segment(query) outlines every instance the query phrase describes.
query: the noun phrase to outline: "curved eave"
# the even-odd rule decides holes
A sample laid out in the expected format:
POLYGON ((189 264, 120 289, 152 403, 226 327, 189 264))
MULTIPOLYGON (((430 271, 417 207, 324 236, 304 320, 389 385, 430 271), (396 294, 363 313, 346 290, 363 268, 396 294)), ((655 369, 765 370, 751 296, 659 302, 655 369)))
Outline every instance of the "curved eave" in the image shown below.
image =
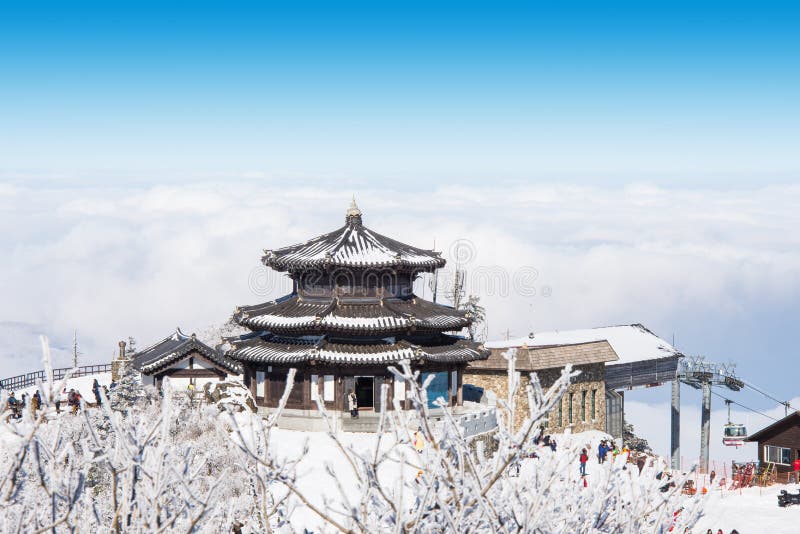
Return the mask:
POLYGON ((401 300, 387 299, 361 303, 341 303, 336 299, 325 301, 304 301, 295 296, 290 298, 254 306, 237 308, 233 319, 239 324, 256 332, 265 331, 287 335, 333 334, 352 335, 362 335, 372 337, 414 333, 436 333, 460 330, 471 325, 471 318, 462 312, 416 298, 401 300))
POLYGON ((406 341, 399 341, 395 343, 366 345, 329 343, 320 338, 317 342, 306 340, 299 341, 288 338, 280 339, 268 335, 264 337, 253 338, 230 350, 226 356, 238 361, 277 365, 311 364, 382 365, 395 364, 405 360, 418 363, 464 363, 487 358, 490 352, 482 346, 466 340, 457 339, 448 344, 423 346, 406 341))
POLYGON ((306 242, 274 250, 266 250, 262 260, 264 265, 278 271, 296 272, 311 269, 333 269, 338 267, 368 269, 391 269, 429 271, 443 267, 447 261, 436 251, 422 249, 405 244, 368 229, 359 223, 345 225, 339 229, 312 239, 306 242))
POLYGON ((191 353, 195 352, 205 357, 216 365, 233 374, 240 374, 242 371, 240 364, 236 361, 228 358, 227 356, 210 351, 203 344, 192 342, 187 342, 175 350, 157 357, 149 361, 142 362, 139 366, 139 371, 145 374, 153 374, 170 367, 171 365, 184 359, 191 353))

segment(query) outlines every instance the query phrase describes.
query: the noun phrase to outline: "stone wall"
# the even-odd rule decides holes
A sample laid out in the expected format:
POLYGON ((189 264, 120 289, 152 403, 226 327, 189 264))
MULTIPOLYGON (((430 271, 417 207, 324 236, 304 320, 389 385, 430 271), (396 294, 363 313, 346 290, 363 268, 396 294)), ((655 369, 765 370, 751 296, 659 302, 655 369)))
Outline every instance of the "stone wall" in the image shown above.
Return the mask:
MULTIPOLYGON (((567 391, 562 398, 560 407, 554 408, 548 415, 547 428, 549 432, 560 433, 567 429, 576 432, 593 429, 605 431, 606 408, 605 403, 605 368, 603 362, 574 367, 582 373, 573 379, 567 391), (592 410, 592 394, 594 390, 594 410, 592 410), (570 398, 572 416, 570 421, 570 398)), ((463 383, 477 386, 494 392, 500 400, 506 400, 508 395, 508 376, 506 371, 477 370, 467 368, 464 373, 463 383)), ((526 388, 530 383, 530 373, 521 372, 520 385, 515 397, 515 410, 513 428, 518 429, 528 414, 528 405, 526 388)), ((561 369, 547 369, 536 372, 544 390, 550 387, 561 374, 561 369)), ((498 417, 509 417, 507 413, 498 406, 498 417)))

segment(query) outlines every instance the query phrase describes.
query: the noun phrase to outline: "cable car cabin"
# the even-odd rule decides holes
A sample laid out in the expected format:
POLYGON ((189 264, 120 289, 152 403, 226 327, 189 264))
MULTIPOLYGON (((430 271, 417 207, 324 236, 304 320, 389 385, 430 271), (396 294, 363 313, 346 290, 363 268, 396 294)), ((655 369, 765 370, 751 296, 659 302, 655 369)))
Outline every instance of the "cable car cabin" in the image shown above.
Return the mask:
POLYGON ((732 446, 737 447, 742 446, 747 438, 747 430, 745 426, 741 424, 727 423, 729 424, 724 425, 723 434, 723 444, 727 446, 732 446))

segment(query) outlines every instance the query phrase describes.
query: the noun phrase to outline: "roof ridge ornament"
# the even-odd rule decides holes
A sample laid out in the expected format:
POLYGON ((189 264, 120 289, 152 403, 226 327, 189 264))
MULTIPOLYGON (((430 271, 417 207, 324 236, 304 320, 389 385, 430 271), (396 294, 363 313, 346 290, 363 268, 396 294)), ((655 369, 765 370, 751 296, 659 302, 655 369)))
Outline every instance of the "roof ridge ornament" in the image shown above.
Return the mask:
POLYGON ((348 226, 362 226, 362 212, 358 207, 355 200, 355 196, 353 195, 351 202, 346 212, 346 216, 345 221, 348 226))

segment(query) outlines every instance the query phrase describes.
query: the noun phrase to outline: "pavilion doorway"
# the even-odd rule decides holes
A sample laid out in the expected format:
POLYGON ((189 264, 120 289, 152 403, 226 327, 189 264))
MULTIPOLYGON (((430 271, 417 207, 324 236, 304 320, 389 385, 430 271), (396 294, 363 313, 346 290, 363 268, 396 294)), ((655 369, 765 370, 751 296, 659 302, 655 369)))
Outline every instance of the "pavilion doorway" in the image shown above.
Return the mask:
POLYGON ((374 391, 375 381, 373 376, 357 376, 355 379, 355 391, 359 409, 374 409, 375 404, 374 401, 374 391))

